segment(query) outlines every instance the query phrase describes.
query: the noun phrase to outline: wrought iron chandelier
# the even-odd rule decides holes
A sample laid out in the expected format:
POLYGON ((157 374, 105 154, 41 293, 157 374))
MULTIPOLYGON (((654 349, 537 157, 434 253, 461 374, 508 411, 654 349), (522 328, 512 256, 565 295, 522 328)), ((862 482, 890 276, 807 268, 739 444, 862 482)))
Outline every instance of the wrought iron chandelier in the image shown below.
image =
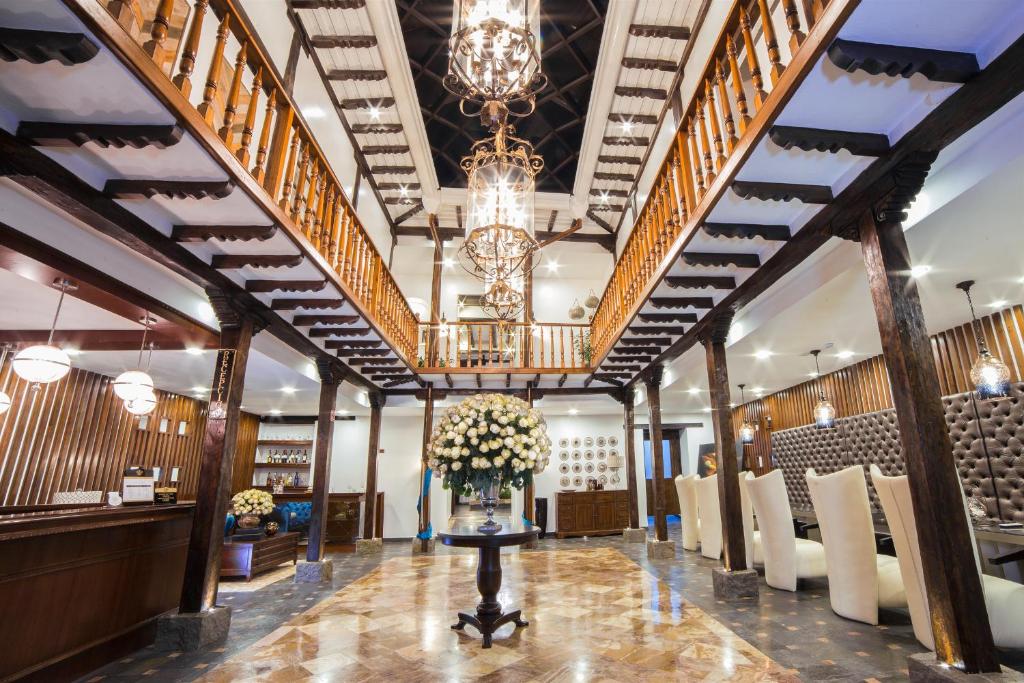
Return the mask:
POLYGON ((453 13, 448 72, 442 83, 445 88, 460 99, 460 110, 467 115, 480 115, 482 122, 493 131, 504 125, 508 115, 525 116, 533 112, 535 105, 535 95, 546 86, 547 80, 541 71, 540 21, 539 0, 455 0, 453 13), (475 104, 480 108, 476 111, 467 110, 467 104, 475 104))
POLYGON ((996 399, 1009 396, 1010 390, 1010 372, 1008 366, 1000 359, 992 354, 988 349, 980 323, 976 315, 970 291, 976 281, 968 280, 954 285, 964 292, 968 302, 972 318, 972 328, 975 334, 979 354, 971 368, 970 377, 975 386, 978 397, 982 399, 996 399))
POLYGON ((815 364, 815 377, 819 394, 819 399, 813 410, 813 414, 816 428, 821 429, 828 429, 834 427, 836 416, 836 408, 826 398, 821 383, 818 357, 820 353, 820 349, 816 349, 809 352, 814 358, 815 364))

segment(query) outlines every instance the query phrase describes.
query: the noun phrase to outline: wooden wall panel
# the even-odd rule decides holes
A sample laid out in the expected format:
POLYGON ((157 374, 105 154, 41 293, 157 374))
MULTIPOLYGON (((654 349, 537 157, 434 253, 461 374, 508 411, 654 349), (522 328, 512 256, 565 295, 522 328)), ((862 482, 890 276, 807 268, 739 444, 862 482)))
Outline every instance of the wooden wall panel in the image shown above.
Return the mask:
POLYGON ((260 423, 259 416, 243 413, 238 432, 238 443, 233 468, 231 493, 233 494, 252 487, 252 482, 260 423))
MULTIPOLYGON (((129 465, 162 466, 168 480, 171 467, 180 467, 179 499, 190 500, 196 493, 207 403, 158 390, 158 405, 142 429, 140 419, 128 413, 112 390, 112 378, 75 368, 63 380, 35 389, 12 373, 9 359, 0 370, 0 384, 13 400, 10 410, 0 417, 0 506, 44 504, 51 502, 54 492, 73 490, 120 490, 123 469, 129 465), (185 435, 177 434, 180 422, 186 422, 185 435)), ((237 481, 251 481, 259 417, 243 414, 235 467, 237 481)))
MULTIPOLYGON (((746 465, 759 476, 770 470, 770 432, 811 424, 813 408, 819 397, 817 380, 810 380, 734 408, 733 421, 737 434, 745 415, 757 428, 754 443, 745 448, 746 465)), ((891 388, 883 357, 879 355, 821 376, 820 380, 826 396, 836 408, 838 418, 892 408, 891 388)), ((973 388, 969 379, 970 368, 978 352, 975 335, 968 322, 931 336, 931 342, 943 396, 969 391, 973 388)), ((1024 307, 1016 305, 982 318, 981 324, 988 348, 1009 366, 1012 380, 1021 380, 1024 369, 1024 307)))

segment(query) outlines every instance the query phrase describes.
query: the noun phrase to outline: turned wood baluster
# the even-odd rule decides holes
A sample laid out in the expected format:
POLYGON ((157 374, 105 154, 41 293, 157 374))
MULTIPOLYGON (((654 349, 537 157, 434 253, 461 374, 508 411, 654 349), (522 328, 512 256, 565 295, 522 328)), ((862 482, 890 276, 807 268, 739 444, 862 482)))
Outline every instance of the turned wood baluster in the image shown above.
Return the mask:
POLYGON ((766 0, 758 0, 758 4, 761 16, 763 35, 766 43, 770 66, 769 73, 772 85, 775 86, 782 74, 784 68, 781 62, 781 58, 773 22, 766 0))
POLYGON ((821 15, 823 11, 823 5, 822 0, 802 0, 802 5, 808 29, 809 30, 814 26, 821 15))
POLYGON ((219 87, 218 83, 222 68, 223 55, 230 26, 230 15, 225 14, 218 28, 214 51, 208 71, 203 94, 203 102, 196 108, 207 123, 212 127, 214 123, 215 112, 213 102, 219 87))
POLYGON ((750 121, 745 91, 737 59, 737 52, 734 40, 731 35, 726 35, 726 53, 728 61, 730 74, 732 81, 732 88, 737 105, 739 134, 741 135, 745 132, 750 121))
POLYGON ((279 203, 280 208, 286 212, 288 211, 292 188, 294 184, 294 175, 296 172, 296 160, 298 155, 301 142, 301 136, 300 129, 297 127, 291 131, 292 137, 284 170, 284 179, 282 191, 282 196, 279 203))
POLYGON ((143 22, 141 15, 141 10, 138 4, 137 0, 110 0, 106 7, 108 11, 122 27, 130 34, 134 35, 138 32, 143 22))
POLYGON ((674 140, 671 167, 671 182, 669 183, 670 199, 673 209, 675 222, 672 233, 673 240, 677 237, 683 225, 687 219, 687 210, 685 204, 684 189, 682 185, 681 165, 678 144, 679 136, 677 135, 674 140))
POLYGON ((660 266, 661 262, 666 254, 673 223, 671 212, 668 202, 668 191, 666 187, 667 176, 663 176, 659 191, 659 212, 661 216, 661 229, 659 233, 657 253, 656 265, 660 266))
POLYGON ((359 292, 358 287, 362 273, 361 268, 361 233, 357 230, 353 229, 352 234, 351 257, 351 266, 349 276, 349 284, 354 296, 358 297, 359 292))
MULTIPOLYGON (((262 67, 259 67, 256 72, 252 84, 252 93, 248 103, 246 114, 246 118, 244 123, 239 147, 236 151, 236 156, 244 167, 247 165, 250 157, 250 148, 254 131, 256 113, 258 109, 258 101, 262 86, 262 67)), ((269 136, 269 127, 267 131, 269 136)))
POLYGON ((754 115, 760 110, 768 95, 764 90, 764 83, 759 65, 756 49, 751 32, 751 26, 748 13, 741 7, 739 12, 741 32, 743 39, 745 52, 754 92, 754 115))
POLYGON ((709 189, 715 179, 714 164, 705 117, 704 102, 698 99, 696 102, 697 117, 699 125, 701 148, 703 151, 703 157, 706 183, 709 189))
POLYGON ((164 58, 164 50, 163 45, 168 34, 170 18, 174 8, 174 0, 160 0, 151 28, 151 39, 142 46, 144 50, 161 68, 164 58))
POLYGON ((303 215, 301 211, 299 211, 296 219, 298 222, 300 230, 310 239, 312 239, 313 217, 316 210, 316 195, 318 188, 320 169, 320 164, 318 159, 312 157, 308 189, 304 203, 305 211, 303 215))
POLYGON ((703 174, 703 167, 701 161, 701 153, 697 142, 696 131, 696 115, 688 120, 687 125, 689 144, 689 149, 692 150, 692 163, 691 165, 696 183, 697 194, 695 196, 694 206, 704 196, 706 189, 703 174))
POLYGON ((265 165, 276 104, 276 89, 272 88, 268 98, 264 113, 264 118, 262 126, 253 168, 251 169, 251 173, 259 183, 263 183, 266 176, 265 165))
POLYGON ((197 0, 194 4, 193 17, 183 49, 179 65, 179 72, 171 81, 187 99, 190 95, 192 86, 190 78, 195 68, 195 62, 202 30, 204 18, 208 8, 209 0, 197 0))
POLYGON ((676 135, 676 146, 678 151, 680 180, 683 205, 685 209, 684 220, 686 220, 696 206, 697 198, 695 194, 691 160, 688 149, 688 138, 685 125, 679 129, 676 135))
POLYGON ((328 257, 329 253, 330 229, 330 218, 329 207, 333 200, 334 183, 327 185, 326 172, 321 177, 321 184, 319 189, 318 206, 313 229, 313 243, 318 252, 328 257))
POLYGON ((243 42, 236 58, 234 71, 223 116, 223 124, 219 132, 221 139, 228 143, 229 150, 231 145, 232 129, 237 112, 238 101, 240 97, 242 80, 246 63, 247 42, 243 42))
POLYGON ((312 140, 306 140, 303 145, 303 149, 293 189, 292 200, 292 205, 289 212, 292 219, 298 226, 301 230, 301 224, 300 220, 303 202, 305 197, 304 193, 308 176, 311 171, 310 164, 315 162, 311 154, 312 144, 312 140))
POLYGON ((795 54, 797 50, 804 41, 806 36, 801 30, 800 18, 795 0, 782 0, 786 23, 791 35, 789 45, 791 54, 795 54))
POLYGON ((342 273, 343 280, 346 284, 350 284, 352 276, 354 253, 355 230, 353 224, 354 220, 350 209, 346 204, 345 211, 345 227, 343 232, 344 242, 342 265, 343 272, 342 273))
POLYGON ((736 134, 736 130, 728 94, 725 75, 721 60, 716 60, 715 83, 718 93, 717 99, 723 119, 726 138, 727 151, 731 154, 738 142, 736 134))
POLYGON ((715 154, 714 158, 716 171, 720 171, 722 166, 725 162, 724 148, 722 135, 719 120, 719 110, 716 102, 714 90, 712 86, 711 80, 705 80, 704 85, 705 97, 705 101, 707 105, 707 118, 709 119, 715 154))

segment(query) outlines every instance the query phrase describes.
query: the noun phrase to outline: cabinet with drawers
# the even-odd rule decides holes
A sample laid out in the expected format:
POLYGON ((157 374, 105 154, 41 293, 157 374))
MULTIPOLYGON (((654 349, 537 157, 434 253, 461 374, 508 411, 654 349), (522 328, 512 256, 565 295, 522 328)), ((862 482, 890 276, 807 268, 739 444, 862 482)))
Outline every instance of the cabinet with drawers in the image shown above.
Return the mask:
POLYGON ((628 491, 605 491, 557 492, 556 497, 556 538, 618 534, 629 525, 628 491))

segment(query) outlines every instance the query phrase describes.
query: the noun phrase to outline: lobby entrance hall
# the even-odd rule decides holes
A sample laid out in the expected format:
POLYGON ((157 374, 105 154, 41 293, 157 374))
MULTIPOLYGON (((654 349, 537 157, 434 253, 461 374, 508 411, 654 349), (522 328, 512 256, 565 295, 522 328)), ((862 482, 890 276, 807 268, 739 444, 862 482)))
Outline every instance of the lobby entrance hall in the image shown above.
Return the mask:
POLYGON ((1016 681, 1024 679, 1024 281, 1017 202, 1024 175, 1024 4, 1011 0, 9 0, 0 7, 0 618, 0 681, 228 681, 1016 681))

